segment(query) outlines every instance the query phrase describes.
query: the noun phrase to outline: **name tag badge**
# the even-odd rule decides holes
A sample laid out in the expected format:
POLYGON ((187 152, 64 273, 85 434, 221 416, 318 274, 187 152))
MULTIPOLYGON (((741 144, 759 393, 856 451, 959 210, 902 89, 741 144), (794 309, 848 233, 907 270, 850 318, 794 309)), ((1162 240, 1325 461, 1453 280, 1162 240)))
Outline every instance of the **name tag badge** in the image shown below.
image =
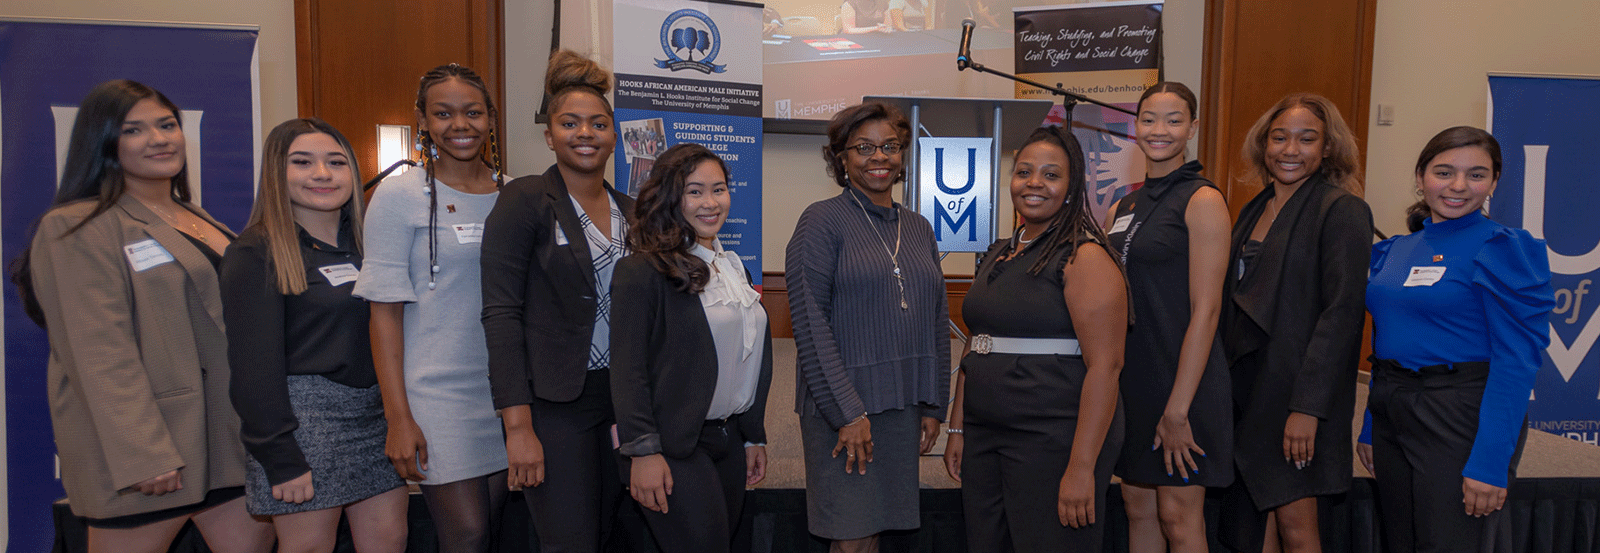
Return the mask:
POLYGON ((175 261, 175 258, 154 239, 147 239, 125 245, 124 250, 130 265, 135 272, 140 272, 156 266, 175 261))
POLYGON ((469 224, 454 224, 450 226, 456 234, 459 244, 480 243, 482 242, 484 226, 482 223, 471 223, 469 224))
POLYGON ((1107 234, 1116 234, 1126 231, 1133 219, 1133 213, 1116 218, 1111 231, 1107 234))
POLYGON ((569 244, 569 241, 567 237, 558 222, 554 226, 556 232, 555 239, 555 243, 557 246, 561 246, 569 244))
POLYGON ((1446 272, 1447 267, 1433 267, 1417 266, 1411 268, 1409 275, 1403 285, 1404 287, 1431 286, 1440 281, 1446 272))
POLYGON ((359 274, 359 270, 351 262, 342 264, 319 267, 318 272, 322 274, 332 286, 339 286, 346 283, 355 282, 359 274))

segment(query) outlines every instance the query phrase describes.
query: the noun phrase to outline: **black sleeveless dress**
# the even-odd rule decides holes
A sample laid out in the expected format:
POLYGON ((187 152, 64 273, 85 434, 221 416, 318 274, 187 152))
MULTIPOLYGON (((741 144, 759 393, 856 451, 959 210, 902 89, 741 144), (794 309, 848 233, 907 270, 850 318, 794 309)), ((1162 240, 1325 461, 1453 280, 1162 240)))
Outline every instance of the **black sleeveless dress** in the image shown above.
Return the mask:
MULTIPOLYGON (((966 375, 963 417, 965 433, 962 472, 962 493, 970 552, 1100 550, 1106 523, 1106 490, 1122 443, 1123 423, 1120 402, 1095 465, 1097 523, 1078 530, 1060 525, 1056 508, 1060 480, 1069 462, 1077 421, 1080 396, 1087 369, 1080 355, 967 354, 961 362, 966 375)), ((1038 275, 1028 275, 1050 234, 1046 234, 1010 261, 996 261, 1000 254, 1010 251, 1012 239, 1002 240, 990 248, 963 303, 963 318, 972 333, 1011 338, 1077 338, 1064 300, 1062 271, 1067 261, 1066 252, 1057 250, 1038 275)), ((1092 242, 1078 247, 1101 247, 1092 242)))
POLYGON ((1121 375, 1121 389, 1126 408, 1126 441, 1115 473, 1119 478, 1148 485, 1225 487, 1232 482, 1233 421, 1229 372, 1222 347, 1220 325, 1211 342, 1205 369, 1188 411, 1190 427, 1195 442, 1207 455, 1191 454, 1200 472, 1167 474, 1163 450, 1151 450, 1157 428, 1174 384, 1183 341, 1190 322, 1189 237, 1185 216, 1190 198, 1201 188, 1215 185, 1200 175, 1201 165, 1193 160, 1164 177, 1145 182, 1145 186, 1119 201, 1109 239, 1112 252, 1123 259, 1135 321, 1127 337, 1125 363, 1121 375))

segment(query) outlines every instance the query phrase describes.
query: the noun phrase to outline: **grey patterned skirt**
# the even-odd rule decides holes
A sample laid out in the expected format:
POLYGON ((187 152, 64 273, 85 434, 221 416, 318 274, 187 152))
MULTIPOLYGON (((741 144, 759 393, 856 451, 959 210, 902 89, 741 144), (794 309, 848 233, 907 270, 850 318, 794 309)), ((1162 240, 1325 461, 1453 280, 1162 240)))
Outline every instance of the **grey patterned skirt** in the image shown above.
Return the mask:
POLYGON ((404 485, 385 455, 386 425, 378 386, 355 388, 340 384, 319 375, 289 375, 287 379, 291 405, 299 426, 293 434, 311 469, 315 497, 309 502, 296 504, 275 500, 265 472, 253 457, 248 460, 247 507, 250 514, 267 516, 305 512, 342 506, 375 496, 404 485))

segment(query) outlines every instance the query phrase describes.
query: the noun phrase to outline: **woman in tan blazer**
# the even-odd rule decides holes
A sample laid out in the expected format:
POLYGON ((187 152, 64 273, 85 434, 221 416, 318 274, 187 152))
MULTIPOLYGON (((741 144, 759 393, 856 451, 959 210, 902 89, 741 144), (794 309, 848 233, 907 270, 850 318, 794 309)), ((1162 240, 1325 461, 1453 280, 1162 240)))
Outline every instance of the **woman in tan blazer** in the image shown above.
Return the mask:
POLYGON ((22 294, 32 316, 47 328, 51 350, 48 372, 49 400, 64 486, 74 513, 87 518, 89 551, 164 551, 187 520, 193 520, 214 552, 267 552, 273 545, 271 525, 247 515, 243 498, 245 455, 239 433, 239 421, 228 400, 229 374, 216 267, 234 234, 190 202, 179 110, 162 94, 137 82, 118 80, 98 85, 83 102, 74 125, 63 177, 51 209, 42 217, 27 255, 22 294))

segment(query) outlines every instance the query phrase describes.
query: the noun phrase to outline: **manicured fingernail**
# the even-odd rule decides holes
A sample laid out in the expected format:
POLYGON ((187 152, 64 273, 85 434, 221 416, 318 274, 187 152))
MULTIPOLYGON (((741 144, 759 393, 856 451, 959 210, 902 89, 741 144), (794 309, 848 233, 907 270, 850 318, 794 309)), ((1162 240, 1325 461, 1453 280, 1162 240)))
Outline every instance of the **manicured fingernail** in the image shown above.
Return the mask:
POLYGON ((1193 468, 1195 469, 1192 469, 1195 474, 1199 474, 1200 472, 1201 471, 1197 468, 1193 468))
POLYGON ((1189 479, 1187 475, 1186 474, 1183 478, 1183 480, 1185 483, 1189 482, 1189 479))
POLYGON ((1200 453, 1200 456, 1204 458, 1205 456, 1206 458, 1206 454, 1202 453, 1200 453))
POLYGON ((1159 445, 1157 444, 1153 444, 1151 450, 1154 451, 1158 449, 1159 447, 1159 445))

